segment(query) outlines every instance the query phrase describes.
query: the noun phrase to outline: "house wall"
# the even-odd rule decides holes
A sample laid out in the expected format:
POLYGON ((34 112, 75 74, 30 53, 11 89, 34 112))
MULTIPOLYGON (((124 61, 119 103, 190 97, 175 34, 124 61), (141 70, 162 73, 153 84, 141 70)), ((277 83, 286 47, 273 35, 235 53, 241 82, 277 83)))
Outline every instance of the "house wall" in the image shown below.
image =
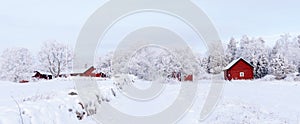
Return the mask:
POLYGON ((225 74, 226 74, 225 79, 230 80, 250 80, 254 78, 253 67, 246 63, 246 62, 242 60, 238 62, 229 69, 230 70, 225 71, 224 75, 225 74), (244 72, 244 77, 242 77, 240 76, 240 72, 244 72))

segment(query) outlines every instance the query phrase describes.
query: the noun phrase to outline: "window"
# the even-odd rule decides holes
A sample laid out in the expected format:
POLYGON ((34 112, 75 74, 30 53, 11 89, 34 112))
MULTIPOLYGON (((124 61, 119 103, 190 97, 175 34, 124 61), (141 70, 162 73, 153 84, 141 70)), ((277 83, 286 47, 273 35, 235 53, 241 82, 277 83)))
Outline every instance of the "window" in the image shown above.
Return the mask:
POLYGON ((244 72, 240 72, 240 77, 244 77, 244 72))

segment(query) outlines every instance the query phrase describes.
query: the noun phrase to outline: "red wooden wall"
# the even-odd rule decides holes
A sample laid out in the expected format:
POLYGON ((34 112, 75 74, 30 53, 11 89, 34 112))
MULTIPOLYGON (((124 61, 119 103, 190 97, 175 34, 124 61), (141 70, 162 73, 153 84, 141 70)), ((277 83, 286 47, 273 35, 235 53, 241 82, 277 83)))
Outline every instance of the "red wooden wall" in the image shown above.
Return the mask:
POLYGON ((226 80, 249 80, 254 79, 254 76, 253 67, 243 60, 242 59, 240 60, 234 65, 229 69, 224 71, 224 75, 226 80), (240 72, 244 72, 244 77, 242 77, 240 76, 240 72))

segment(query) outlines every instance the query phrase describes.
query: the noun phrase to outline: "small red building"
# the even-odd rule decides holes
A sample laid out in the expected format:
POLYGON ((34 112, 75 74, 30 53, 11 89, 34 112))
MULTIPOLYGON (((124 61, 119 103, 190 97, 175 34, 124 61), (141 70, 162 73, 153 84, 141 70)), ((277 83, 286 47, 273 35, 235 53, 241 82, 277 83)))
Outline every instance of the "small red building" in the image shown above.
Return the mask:
POLYGON ((188 76, 184 76, 184 81, 193 81, 193 75, 186 75, 188 76))
POLYGON ((173 72, 171 76, 173 78, 177 79, 179 81, 193 81, 193 75, 188 75, 184 76, 180 73, 182 72, 173 72))
POLYGON ((224 76, 225 80, 250 80, 254 79, 254 66, 242 58, 240 58, 233 61, 227 66, 224 69, 224 76))

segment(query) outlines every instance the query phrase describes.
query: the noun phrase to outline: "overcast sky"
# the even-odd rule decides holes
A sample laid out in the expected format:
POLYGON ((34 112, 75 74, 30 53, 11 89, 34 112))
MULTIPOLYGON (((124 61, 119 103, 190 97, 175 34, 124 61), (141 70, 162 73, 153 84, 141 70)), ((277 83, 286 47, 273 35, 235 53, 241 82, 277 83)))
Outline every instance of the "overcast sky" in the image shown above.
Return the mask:
MULTIPOLYGON (((74 46, 75 43, 80 30, 84 23, 93 12, 104 4, 105 0, 1 0, 0 9, 0 51, 10 47, 24 47, 29 49, 34 52, 38 51, 42 42, 50 40, 57 40, 74 46)), ((227 41, 232 37, 240 37, 245 34, 252 36, 274 36, 285 33, 298 33, 300 29, 300 18, 299 14, 300 10, 300 0, 283 0, 279 1, 269 0, 194 0, 195 4, 199 6, 207 14, 214 24, 220 35, 222 40, 227 41)), ((271 43, 274 42, 272 38, 269 38, 271 43)))

